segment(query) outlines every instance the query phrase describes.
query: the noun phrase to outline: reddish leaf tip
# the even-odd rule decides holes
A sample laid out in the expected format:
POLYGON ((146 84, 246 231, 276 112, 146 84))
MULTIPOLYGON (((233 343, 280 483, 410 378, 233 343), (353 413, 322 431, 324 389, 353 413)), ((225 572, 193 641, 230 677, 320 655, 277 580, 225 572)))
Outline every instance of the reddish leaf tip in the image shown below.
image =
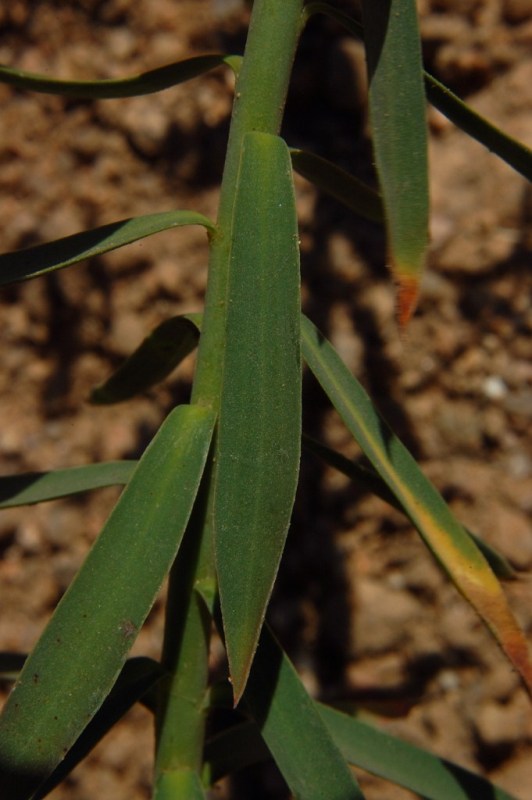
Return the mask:
POLYGON ((401 329, 404 330, 409 322, 416 308, 419 295, 419 279, 403 275, 397 277, 397 318, 401 329))
POLYGON ((529 695, 532 699, 532 664, 530 658, 530 653, 524 638, 518 632, 509 634, 503 648, 517 670, 522 680, 523 684, 529 695))

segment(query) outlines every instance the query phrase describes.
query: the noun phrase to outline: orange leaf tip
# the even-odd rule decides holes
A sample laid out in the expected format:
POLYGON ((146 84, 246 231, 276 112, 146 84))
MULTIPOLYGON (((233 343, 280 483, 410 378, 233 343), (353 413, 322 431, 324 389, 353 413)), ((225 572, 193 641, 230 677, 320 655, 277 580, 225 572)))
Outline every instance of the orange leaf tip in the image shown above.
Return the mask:
POLYGON ((419 295, 419 279, 404 275, 396 276, 397 284, 397 317, 400 328, 404 330, 409 322, 416 308, 419 295))

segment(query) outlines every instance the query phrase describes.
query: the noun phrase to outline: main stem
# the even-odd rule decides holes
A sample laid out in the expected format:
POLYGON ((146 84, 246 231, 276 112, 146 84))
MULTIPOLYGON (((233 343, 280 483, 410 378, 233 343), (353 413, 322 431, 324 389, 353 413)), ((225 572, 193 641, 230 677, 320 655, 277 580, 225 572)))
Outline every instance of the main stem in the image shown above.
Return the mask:
MULTIPOLYGON (((183 793, 176 787, 183 786, 183 777, 201 774, 206 712, 205 699, 207 690, 210 620, 216 589, 212 524, 213 482, 211 478, 216 457, 216 441, 182 550, 170 575, 162 662, 168 672, 168 679, 162 684, 157 719, 156 787, 154 796, 156 800, 174 800, 178 797, 197 796, 193 791, 183 793)), ((208 285, 192 402, 219 410, 222 386, 226 328, 227 291, 232 239, 233 214, 243 137, 247 132, 258 131, 277 134, 280 129, 294 57, 303 22, 303 0, 255 0, 242 67, 238 76, 218 212, 218 231, 211 241, 208 285)))
POLYGON ((227 282, 232 241, 232 228, 236 186, 243 138, 247 132, 255 131, 277 134, 281 125, 293 61, 303 21, 303 0, 255 0, 242 67, 237 80, 230 132, 220 196, 218 223, 219 233, 212 239, 205 312, 192 400, 218 410, 223 372, 226 313, 227 282))

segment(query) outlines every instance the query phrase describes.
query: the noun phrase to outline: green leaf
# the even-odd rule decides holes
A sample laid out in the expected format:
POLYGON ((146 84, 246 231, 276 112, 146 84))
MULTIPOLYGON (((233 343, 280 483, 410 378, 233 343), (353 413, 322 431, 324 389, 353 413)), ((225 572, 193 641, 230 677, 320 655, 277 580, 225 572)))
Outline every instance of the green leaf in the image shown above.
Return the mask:
MULTIPOLYGON (((527 179, 532 181, 532 150, 521 142, 514 139, 466 104, 448 88, 427 71, 423 71, 427 99, 452 122, 473 138, 486 147, 527 179)), ((356 37, 363 39, 363 27, 357 20, 324 2, 311 2, 305 7, 304 16, 307 21, 313 14, 323 14, 335 20, 356 37)))
POLYGON ((147 692, 155 686, 165 673, 160 664, 152 659, 144 657, 138 657, 127 660, 110 693, 99 710, 55 770, 34 795, 32 800, 40 800, 45 797, 59 785, 86 756, 103 738, 118 720, 147 692))
POLYGON ((96 404, 110 404, 123 401, 147 390, 167 377, 197 345, 199 338, 197 315, 182 315, 164 321, 155 329, 113 374, 110 378, 91 392, 90 401, 96 404))
POLYGON ((0 83, 8 84, 20 89, 55 95, 60 95, 81 99, 99 99, 133 97, 158 92, 194 78, 217 67, 226 64, 237 73, 242 57, 215 54, 195 57, 154 69, 141 74, 126 78, 89 81, 85 80, 63 80, 0 65, 0 83))
POLYGON ((314 704, 289 660, 266 625, 263 630, 244 695, 246 705, 250 710, 273 757, 294 796, 300 800, 361 800, 363 796, 354 777, 333 741, 314 704))
MULTIPOLYGON (((517 800, 484 778, 449 761, 379 730, 374 726, 320 703, 314 702, 315 707, 325 723, 334 743, 348 763, 419 794, 428 800, 517 800)), ((255 723, 248 721, 237 724, 207 741, 205 758, 211 784, 238 770, 267 760, 272 757, 255 723)))
POLYGON ((230 669, 236 700, 244 689, 287 534, 296 489, 300 454, 301 418, 300 309, 298 232, 289 151, 282 139, 269 134, 252 133, 245 136, 237 188, 227 300, 227 320, 220 413, 214 479, 214 520, 216 560, 222 613, 230 669))
MULTIPOLYGON (((306 448, 318 456, 328 464, 356 482, 363 490, 374 494, 398 510, 403 511, 402 507, 384 482, 374 470, 352 461, 335 451, 310 437, 303 435, 303 443, 306 448)), ((465 527, 464 529, 482 552, 497 577, 501 579, 512 580, 516 578, 516 573, 505 557, 465 527)))
POLYGON ((132 477, 97 540, 26 663, 18 681, 0 716, 0 782, 5 800, 27 800, 59 763, 100 707, 114 684, 130 648, 153 603, 181 542, 201 479, 213 432, 214 416, 210 410, 196 406, 181 406, 171 412, 142 456, 132 477))
POLYGON ((384 203, 388 235, 388 245, 392 266, 398 285, 398 317, 402 327, 407 323, 415 307, 421 273, 428 244, 428 219, 429 207, 426 122, 422 62, 415 0, 362 0, 364 34, 369 80, 369 105, 374 154, 384 203))
POLYGON ((0 286, 40 276, 55 270, 64 268, 81 261, 110 251, 162 231, 187 225, 203 225, 209 232, 214 232, 215 226, 211 220, 196 212, 178 210, 153 214, 124 220, 25 249, 11 252, 0 255, 0 286))
POLYGON ((137 464, 134 460, 108 462, 39 473, 25 473, 16 475, 0 477, 0 508, 6 508, 43 502, 99 488, 115 485, 125 485, 129 480, 137 464))
POLYGON ((442 497, 422 473, 415 460, 378 414, 365 391, 351 374, 334 349, 307 318, 302 321, 302 343, 304 358, 348 428, 375 469, 391 491, 438 561, 464 596, 484 621, 509 659, 519 672, 529 691, 532 686, 532 672, 527 643, 509 607, 501 586, 477 546, 454 517, 442 497))
POLYGON ((295 171, 315 185, 320 189, 344 204, 348 208, 367 219, 378 222, 383 222, 383 211, 381 198, 378 193, 356 178, 329 161, 313 154, 301 150, 291 149, 290 153, 293 166, 295 171))
POLYGON ((425 83, 428 100, 449 119, 469 135, 495 153, 514 169, 530 181, 532 181, 532 150, 527 146, 511 137, 472 109, 459 98, 448 88, 431 75, 425 71, 425 83))
POLYGON ((382 732, 368 724, 321 704, 317 702, 316 706, 336 745, 349 763, 404 787, 428 800, 516 800, 514 798, 485 779, 459 766, 408 743, 382 732))

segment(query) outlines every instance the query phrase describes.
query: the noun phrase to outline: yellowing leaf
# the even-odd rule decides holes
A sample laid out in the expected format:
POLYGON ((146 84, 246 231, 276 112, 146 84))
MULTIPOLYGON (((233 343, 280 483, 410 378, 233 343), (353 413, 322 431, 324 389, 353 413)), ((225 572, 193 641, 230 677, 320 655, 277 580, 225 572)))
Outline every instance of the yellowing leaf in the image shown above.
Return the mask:
POLYGON ((441 496, 423 474, 412 456, 377 413, 364 389, 351 374, 334 349, 307 318, 302 319, 302 344, 304 358, 348 428, 375 469, 391 491, 436 558, 460 591, 484 621, 509 659, 519 672, 528 690, 532 693, 532 667, 527 642, 510 609, 502 588, 482 553, 454 516, 441 496))

